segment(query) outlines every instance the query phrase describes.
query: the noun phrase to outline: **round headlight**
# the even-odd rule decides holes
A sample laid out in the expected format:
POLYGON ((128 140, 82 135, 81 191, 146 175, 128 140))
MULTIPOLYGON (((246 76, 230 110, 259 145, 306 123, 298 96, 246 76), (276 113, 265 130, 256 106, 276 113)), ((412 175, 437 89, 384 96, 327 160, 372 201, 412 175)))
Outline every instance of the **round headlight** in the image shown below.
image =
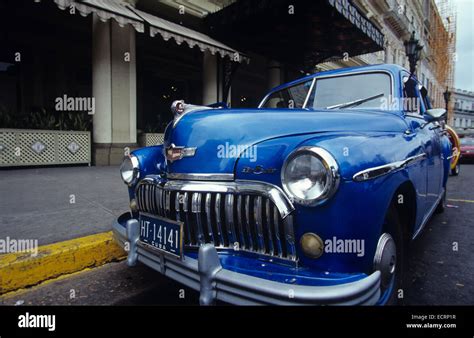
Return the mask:
POLYGON ((127 185, 131 185, 135 183, 139 176, 139 164, 138 160, 135 156, 131 155, 125 157, 122 164, 120 168, 120 172, 123 180, 127 185))
POLYGON ((281 173, 282 184, 285 191, 294 201, 300 204, 310 206, 321 204, 332 196, 337 189, 339 182, 338 166, 337 163, 330 153, 319 147, 303 147, 296 150, 289 155, 284 164, 281 173))

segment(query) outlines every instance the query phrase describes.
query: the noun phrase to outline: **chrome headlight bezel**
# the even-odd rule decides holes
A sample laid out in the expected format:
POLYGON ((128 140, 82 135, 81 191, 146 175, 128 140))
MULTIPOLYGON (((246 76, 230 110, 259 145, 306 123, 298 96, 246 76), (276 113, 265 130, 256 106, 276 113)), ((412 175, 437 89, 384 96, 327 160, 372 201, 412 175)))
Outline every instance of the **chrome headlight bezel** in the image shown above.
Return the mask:
POLYGON ((340 182, 339 167, 334 157, 327 151, 321 147, 313 146, 305 146, 297 149, 290 153, 283 164, 281 172, 281 180, 283 189, 290 198, 294 202, 304 206, 316 206, 325 202, 331 198, 337 190, 340 182), (321 162, 326 171, 326 184, 321 194, 315 198, 311 199, 303 199, 295 195, 288 186, 288 181, 286 177, 286 171, 290 163, 296 158, 302 155, 308 155, 313 156, 321 162))
POLYGON ((125 156, 123 161, 120 167, 120 172, 122 179, 126 185, 130 186, 128 187, 135 185, 138 180, 140 175, 139 162, 137 157, 133 155, 128 155, 126 156, 125 156), (132 171, 130 180, 127 180, 124 176, 125 171, 132 171))

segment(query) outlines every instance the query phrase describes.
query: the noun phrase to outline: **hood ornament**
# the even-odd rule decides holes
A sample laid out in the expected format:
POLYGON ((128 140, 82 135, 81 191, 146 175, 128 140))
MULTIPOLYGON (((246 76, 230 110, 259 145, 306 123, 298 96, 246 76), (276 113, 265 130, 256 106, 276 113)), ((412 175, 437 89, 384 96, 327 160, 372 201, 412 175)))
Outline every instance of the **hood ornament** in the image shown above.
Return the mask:
POLYGON ((188 113, 197 110, 213 109, 206 106, 202 106, 190 104, 185 103, 184 100, 175 100, 171 105, 171 112, 173 113, 174 117, 173 124, 173 128, 175 128, 177 124, 182 117, 188 113))
POLYGON ((173 124, 171 125, 175 128, 180 119, 185 115, 193 111, 202 110, 217 109, 228 108, 224 103, 218 103, 207 106, 201 105, 186 104, 184 100, 175 100, 171 105, 171 111, 174 116, 173 124))
POLYGON ((180 160, 185 157, 191 157, 195 155, 197 148, 195 147, 190 147, 186 148, 181 146, 176 146, 172 143, 170 146, 166 148, 165 156, 168 161, 173 162, 179 160, 180 160))

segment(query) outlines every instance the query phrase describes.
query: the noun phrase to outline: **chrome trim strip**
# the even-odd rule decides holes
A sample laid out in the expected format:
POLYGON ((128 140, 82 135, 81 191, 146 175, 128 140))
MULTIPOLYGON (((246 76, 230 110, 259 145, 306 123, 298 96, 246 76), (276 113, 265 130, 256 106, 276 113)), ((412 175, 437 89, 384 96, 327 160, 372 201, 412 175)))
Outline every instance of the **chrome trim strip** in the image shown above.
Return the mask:
POLYGON ((445 191, 444 187, 441 193, 437 198, 436 202, 434 204, 431 208, 429 212, 425 216, 420 226, 417 231, 416 231, 412 237, 412 239, 416 239, 423 229, 428 222, 435 211, 438 205, 442 199, 445 191))
POLYGON ((204 173, 168 173, 166 177, 169 179, 174 180, 186 180, 207 181, 233 181, 234 179, 234 175, 232 174, 204 173))
POLYGON ((293 215, 288 216, 283 222, 285 235, 286 236, 287 244, 287 251, 288 249, 287 255, 289 259, 294 260, 296 256, 295 239, 293 221, 293 215))
POLYGON ((216 197, 215 208, 216 220, 217 230, 217 234, 219 238, 219 243, 220 247, 225 245, 224 238, 222 230, 221 217, 221 194, 217 192, 216 197))
POLYGON ((145 192, 146 196, 146 201, 148 208, 147 210, 151 210, 152 206, 151 199, 151 187, 152 187, 151 185, 147 185, 145 192))
POLYGON ((275 208, 273 208, 273 221, 274 231, 276 239, 276 243, 278 254, 281 258, 283 255, 282 245, 281 243, 279 227, 278 210, 275 208))
POLYGON ((156 190, 158 189, 157 185, 152 185, 152 189, 151 196, 153 208, 152 207, 153 213, 157 214, 158 212, 156 204, 156 190))
POLYGON ((165 208, 168 214, 171 210, 171 192, 169 191, 168 190, 165 194, 165 208))
POLYGON ((161 201, 160 201, 162 208, 163 212, 163 216, 164 214, 166 218, 167 216, 165 204, 165 199, 166 191, 163 191, 161 195, 161 201))
POLYGON ((201 214, 201 197, 202 197, 201 193, 193 193, 192 196, 192 208, 191 212, 195 214, 196 220, 197 229, 196 230, 196 236, 197 242, 202 245, 205 241, 202 223, 201 214))
POLYGON ((252 251, 253 251, 253 238, 251 230, 250 221, 250 197, 251 196, 247 195, 245 197, 245 206, 244 204, 245 212, 245 223, 247 234, 248 244, 249 244, 248 248, 252 251))
POLYGON ((369 168, 361 171, 353 175, 353 180, 357 182, 365 181, 383 176, 405 167, 411 164, 424 159, 428 156, 425 152, 408 158, 404 160, 400 161, 393 162, 385 165, 369 168))
POLYGON ((305 109, 309 100, 309 96, 310 97, 314 87, 316 81, 316 77, 314 77, 311 84, 308 92, 302 107, 302 109, 305 109))
POLYGON ((155 206, 156 212, 159 216, 160 215, 160 211, 158 202, 159 200, 159 194, 161 190, 162 189, 156 189, 154 193, 155 206))
POLYGON ((185 215, 185 224, 186 232, 188 237, 189 243, 195 243, 195 242, 191 235, 190 224, 192 223, 189 221, 188 204, 188 194, 189 193, 185 192, 183 198, 183 211, 185 215))
POLYGON ((239 234, 239 239, 242 246, 243 244, 243 247, 247 248, 247 242, 245 238, 243 230, 242 211, 242 201, 243 197, 242 195, 238 195, 237 198, 237 222, 239 234))
POLYGON ((179 199, 180 194, 178 192, 175 197, 175 203, 176 219, 178 221, 180 221, 180 208, 181 210, 179 199))
POLYGON ((237 241, 236 237, 233 207, 234 201, 234 195, 232 194, 227 194, 225 197, 225 209, 226 223, 227 235, 228 233, 229 246, 233 246, 236 241, 237 241))
POLYGON ((268 237, 269 251, 272 256, 274 255, 273 235, 272 234, 271 213, 270 200, 266 198, 265 203, 265 211, 267 227, 268 237))
POLYGON ((259 251, 263 253, 265 252, 265 246, 263 234, 262 215, 262 198, 261 196, 257 196, 254 200, 254 218, 256 226, 257 234, 257 242, 259 251))
POLYGON ((157 201, 159 213, 161 215, 163 214, 162 201, 162 197, 163 191, 162 189, 158 189, 158 201, 157 201))
POLYGON ((212 243, 213 241, 214 243, 214 235, 212 226, 211 207, 211 193, 207 193, 205 199, 205 209, 207 224, 207 229, 208 235, 212 243))
POLYGON ((147 207, 146 200, 145 198, 146 194, 145 189, 146 191, 146 186, 142 188, 140 192, 141 198, 140 198, 142 201, 143 208, 144 210, 148 210, 147 207))

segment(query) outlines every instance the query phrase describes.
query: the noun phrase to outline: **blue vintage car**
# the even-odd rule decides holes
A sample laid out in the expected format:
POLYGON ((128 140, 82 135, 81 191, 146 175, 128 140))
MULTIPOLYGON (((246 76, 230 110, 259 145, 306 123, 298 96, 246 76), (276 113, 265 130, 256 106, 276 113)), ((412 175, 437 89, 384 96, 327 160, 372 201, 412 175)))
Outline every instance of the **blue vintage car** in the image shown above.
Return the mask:
POLYGON ((399 298, 407 257, 407 244, 418 235, 436 210, 443 211, 451 156, 451 146, 444 130, 445 109, 432 109, 426 91, 408 71, 396 65, 376 65, 321 72, 278 87, 269 92, 256 109, 231 109, 217 106, 196 106, 177 101, 171 106, 176 118, 166 128, 164 144, 140 149, 126 157, 121 168, 122 177, 128 187, 131 211, 120 216, 113 224, 115 238, 128 251, 128 264, 132 266, 140 262, 189 287, 199 291, 201 304, 213 304, 216 300, 236 304, 392 304, 399 298))

